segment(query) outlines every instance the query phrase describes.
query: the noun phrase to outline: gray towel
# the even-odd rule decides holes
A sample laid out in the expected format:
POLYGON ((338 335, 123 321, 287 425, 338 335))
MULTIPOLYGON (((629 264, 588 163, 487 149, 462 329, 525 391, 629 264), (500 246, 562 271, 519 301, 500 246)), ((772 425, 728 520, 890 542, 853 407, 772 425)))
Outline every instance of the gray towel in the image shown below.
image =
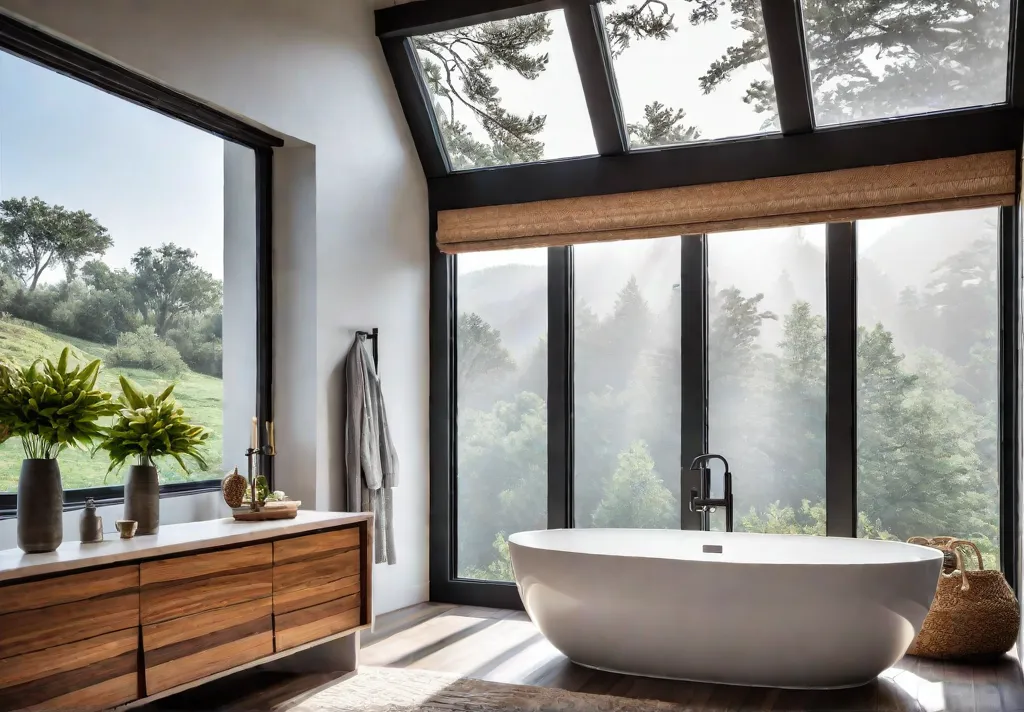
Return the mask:
POLYGON ((345 367, 345 474, 348 510, 374 513, 374 533, 375 563, 396 563, 392 514, 392 488, 398 485, 398 459, 390 434, 380 382, 372 359, 365 349, 365 338, 358 335, 347 356, 345 367))

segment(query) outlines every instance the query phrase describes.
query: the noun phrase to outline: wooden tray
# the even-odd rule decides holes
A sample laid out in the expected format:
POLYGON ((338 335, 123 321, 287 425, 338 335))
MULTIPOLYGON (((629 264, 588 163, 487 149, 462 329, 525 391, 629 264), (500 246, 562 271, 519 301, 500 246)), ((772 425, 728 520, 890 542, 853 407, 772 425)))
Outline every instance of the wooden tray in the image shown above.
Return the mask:
POLYGON ((296 518, 297 514, 298 508, 274 508, 272 509, 266 509, 256 512, 243 510, 234 512, 233 516, 235 520, 242 521, 260 521, 286 519, 296 518))

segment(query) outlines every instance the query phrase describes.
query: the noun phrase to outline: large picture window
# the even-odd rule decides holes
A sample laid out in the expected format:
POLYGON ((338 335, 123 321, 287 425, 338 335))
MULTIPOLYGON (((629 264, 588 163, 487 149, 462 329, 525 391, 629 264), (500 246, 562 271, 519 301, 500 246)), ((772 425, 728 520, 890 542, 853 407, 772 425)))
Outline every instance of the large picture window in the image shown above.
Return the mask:
MULTIPOLYGON (((688 472, 692 457, 706 451, 726 456, 733 474, 734 530, 799 535, 853 535, 877 538, 950 535, 978 541, 989 568, 1005 566, 1001 521, 1007 443, 1000 438, 1002 384, 1007 372, 1001 345, 1008 274, 1003 250, 1013 228, 1009 208, 989 208, 860 221, 579 245, 552 251, 568 266, 565 278, 546 266, 546 249, 461 254, 455 258, 457 428, 455 434, 458 579, 511 582, 506 541, 514 531, 559 526, 630 528, 692 528, 702 526, 688 507, 693 474, 688 472), (563 338, 548 332, 548 314, 569 325, 563 338), (546 397, 549 383, 570 385, 569 398, 546 397)), ((711 496, 720 496, 722 467, 713 463, 711 496)), ((721 507, 708 518, 709 528, 722 531, 726 520, 721 507)), ((467 601, 488 601, 477 587, 467 601)))
MULTIPOLYGON (((0 53, 0 359, 26 365, 40 358, 55 359, 68 346, 72 363, 103 362, 98 387, 119 395, 119 378, 125 376, 146 392, 159 393, 173 383, 176 400, 193 422, 211 431, 203 454, 207 469, 187 472, 172 461, 158 463, 161 482, 183 489, 220 479, 227 468, 242 463, 252 416, 257 412, 257 365, 258 255, 259 243, 256 149, 230 141, 7 52, 0 53)), ((78 490, 106 499, 118 496, 124 472, 109 472, 106 456, 69 448, 59 455, 66 502, 76 502, 78 490)), ((12 507, 23 452, 15 440, 0 448, 0 508, 12 507)))

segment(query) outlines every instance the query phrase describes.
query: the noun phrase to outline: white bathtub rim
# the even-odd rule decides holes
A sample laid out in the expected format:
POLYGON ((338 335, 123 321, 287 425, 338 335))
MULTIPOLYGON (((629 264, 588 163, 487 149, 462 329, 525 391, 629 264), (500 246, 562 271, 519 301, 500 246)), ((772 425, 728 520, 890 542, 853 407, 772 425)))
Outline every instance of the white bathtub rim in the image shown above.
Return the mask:
POLYGON ((914 563, 941 560, 944 554, 936 548, 894 540, 871 539, 856 537, 858 541, 870 542, 874 545, 889 546, 896 545, 905 549, 915 550, 921 555, 917 558, 909 558, 892 561, 767 561, 763 562, 708 558, 680 558, 638 553, 632 554, 576 551, 569 549, 525 543, 521 539, 534 535, 540 535, 547 532, 590 531, 613 531, 625 533, 662 532, 685 532, 695 534, 711 534, 727 537, 734 534, 763 536, 814 541, 819 544, 829 539, 850 540, 845 537, 826 537, 810 535, 771 534, 752 532, 704 532, 696 530, 658 529, 630 529, 597 528, 579 529, 562 528, 558 529, 536 529, 512 533, 507 539, 508 545, 533 550, 573 556, 598 557, 605 559, 632 559, 684 563, 706 563, 750 567, 866 567, 882 567, 903 566, 914 563))

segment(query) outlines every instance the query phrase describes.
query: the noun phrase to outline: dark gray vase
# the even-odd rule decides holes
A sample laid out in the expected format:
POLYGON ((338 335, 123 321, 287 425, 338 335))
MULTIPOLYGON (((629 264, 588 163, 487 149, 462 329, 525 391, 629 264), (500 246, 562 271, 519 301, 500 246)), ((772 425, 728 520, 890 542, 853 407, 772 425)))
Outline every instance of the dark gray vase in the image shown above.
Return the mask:
POLYGON ((134 520, 138 522, 137 535, 148 535, 155 534, 159 527, 159 486, 157 468, 151 465, 134 465, 130 467, 125 486, 125 497, 124 518, 128 520, 134 520))
POLYGON ((24 459, 22 465, 19 481, 17 500, 17 544, 25 553, 43 553, 55 551, 63 540, 63 491, 59 467, 56 459, 24 459))

